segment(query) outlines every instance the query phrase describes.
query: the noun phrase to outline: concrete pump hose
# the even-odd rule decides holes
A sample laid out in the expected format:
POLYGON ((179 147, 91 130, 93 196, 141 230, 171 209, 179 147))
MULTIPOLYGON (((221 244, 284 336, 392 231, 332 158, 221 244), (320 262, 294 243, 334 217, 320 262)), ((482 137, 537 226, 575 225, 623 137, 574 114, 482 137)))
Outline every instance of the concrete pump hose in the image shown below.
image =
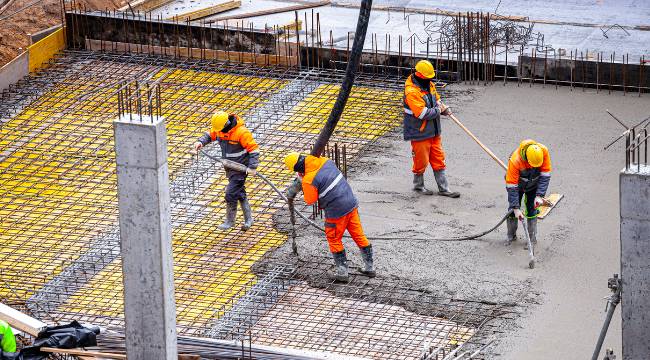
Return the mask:
MULTIPOLYGON (((412 237, 407 240, 413 241, 456 241, 473 240, 489 234, 498 228, 514 211, 510 210, 503 216, 497 224, 488 230, 479 233, 461 237, 449 238, 412 237)), ((202 150, 200 150, 202 154, 214 161, 220 163, 226 168, 242 172, 246 172, 247 168, 243 165, 229 160, 213 156, 202 150)), ((258 177, 272 188, 280 197, 283 201, 289 205, 289 200, 281 190, 271 181, 265 176, 259 172, 256 172, 256 176, 258 177)), ((296 214, 311 226, 325 233, 325 229, 300 212, 295 210, 296 214)), ((404 240, 403 236, 396 237, 382 236, 378 236, 374 237, 368 236, 370 240, 380 241, 389 240, 404 240)))

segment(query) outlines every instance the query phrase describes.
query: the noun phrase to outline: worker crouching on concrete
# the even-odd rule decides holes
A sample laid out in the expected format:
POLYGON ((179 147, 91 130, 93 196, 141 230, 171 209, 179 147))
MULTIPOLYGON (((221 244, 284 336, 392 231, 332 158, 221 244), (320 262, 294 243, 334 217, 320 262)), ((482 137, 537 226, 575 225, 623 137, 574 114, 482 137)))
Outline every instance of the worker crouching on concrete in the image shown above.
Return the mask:
POLYGON ((424 186, 424 174, 427 167, 431 164, 438 187, 439 195, 455 198, 459 197, 460 193, 449 191, 448 183, 445 172, 445 155, 442 147, 440 115, 447 115, 451 114, 450 110, 440 102, 440 97, 432 80, 435 76, 435 71, 430 61, 422 60, 416 64, 415 73, 409 76, 405 82, 404 99, 404 140, 411 141, 413 161, 414 190, 424 195, 431 195, 435 193, 424 186))
POLYGON ((0 355, 3 353, 12 353, 16 352, 16 344, 15 337, 11 328, 8 323, 0 319, 0 355))
POLYGON ((224 111, 218 111, 211 117, 211 127, 210 131, 201 136, 195 144, 196 151, 213 141, 218 141, 220 146, 223 158, 245 165, 248 169, 245 173, 226 168, 226 175, 229 181, 226 190, 225 199, 227 207, 226 220, 218 227, 224 231, 234 226, 236 218, 237 204, 239 202, 243 211, 244 219, 242 230, 248 230, 253 224, 252 212, 245 189, 245 182, 248 174, 254 175, 259 162, 259 148, 253 137, 252 133, 245 127, 244 123, 237 115, 228 113, 224 111))
POLYGON ((307 204, 312 204, 318 201, 320 206, 325 212, 325 230, 330 249, 336 265, 336 281, 348 282, 348 270, 346 253, 342 243, 343 233, 347 230, 361 251, 364 267, 361 272, 372 278, 376 275, 373 264, 373 248, 364 234, 358 211, 358 201, 354 195, 350 186, 334 162, 324 157, 318 157, 292 152, 285 157, 285 165, 289 170, 297 173, 300 180, 289 187, 287 196, 292 200, 300 190, 300 184, 304 194, 304 199, 307 204))
POLYGON ((513 210, 513 214, 507 219, 507 237, 506 246, 516 240, 517 220, 527 218, 527 225, 531 243, 536 245, 537 239, 537 210, 544 202, 543 198, 546 194, 549 185, 552 168, 548 147, 529 139, 521 142, 519 146, 512 154, 509 160, 506 176, 506 187, 509 205, 509 210, 513 210), (520 210, 521 198, 525 199, 526 212, 525 214, 520 210))

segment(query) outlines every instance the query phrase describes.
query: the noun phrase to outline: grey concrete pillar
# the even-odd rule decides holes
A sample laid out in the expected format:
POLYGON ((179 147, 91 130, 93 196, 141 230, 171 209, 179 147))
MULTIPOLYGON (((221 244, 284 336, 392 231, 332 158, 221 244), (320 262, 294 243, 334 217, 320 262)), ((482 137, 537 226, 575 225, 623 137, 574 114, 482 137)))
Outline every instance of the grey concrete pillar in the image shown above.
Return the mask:
POLYGON ((168 176, 166 132, 163 119, 145 119, 141 122, 137 115, 126 115, 114 122, 115 145, 117 169, 120 237, 124 286, 124 299, 127 357, 131 360, 158 359, 177 360, 176 312, 174 296, 169 183, 168 176))
POLYGON ((623 170, 620 175, 620 226, 622 299, 621 303, 622 321, 622 352, 624 360, 645 360, 650 359, 650 166, 642 165, 640 173, 635 164, 629 171, 623 170))

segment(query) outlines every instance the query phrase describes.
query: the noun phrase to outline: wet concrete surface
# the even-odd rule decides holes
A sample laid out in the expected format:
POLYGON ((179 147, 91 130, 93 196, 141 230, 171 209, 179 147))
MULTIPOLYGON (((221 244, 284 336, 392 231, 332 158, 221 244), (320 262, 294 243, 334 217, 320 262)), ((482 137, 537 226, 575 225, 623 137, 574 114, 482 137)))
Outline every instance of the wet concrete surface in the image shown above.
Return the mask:
MULTIPOLYGON (((503 359, 546 359, 550 357, 568 359, 584 359, 592 353, 604 316, 604 296, 608 295, 607 280, 614 272, 619 272, 618 207, 618 173, 624 165, 623 144, 618 144, 604 152, 603 147, 624 130, 604 110, 608 109, 633 124, 650 114, 650 96, 641 97, 576 90, 494 84, 490 86, 451 85, 447 99, 458 118, 504 161, 522 139, 531 138, 548 145, 554 168, 549 191, 565 194, 565 198, 549 217, 540 221, 536 269, 528 269, 527 253, 520 242, 509 247, 504 246, 505 225, 479 240, 456 242, 419 241, 412 238, 461 236, 482 231, 493 226, 507 210, 503 170, 450 120, 443 120, 443 145, 447 154, 447 170, 451 188, 462 193, 459 199, 418 195, 412 191, 410 145, 401 139, 401 128, 370 146, 360 159, 350 164, 350 182, 360 202, 360 212, 367 235, 398 236, 401 240, 374 240, 378 278, 407 283, 411 286, 448 298, 522 305, 524 312, 494 348, 492 357, 503 359)), ((299 260, 292 256, 290 242, 267 257, 266 261, 331 263, 325 237, 313 229, 301 227, 298 231, 299 260)), ((614 348, 620 358, 620 316, 617 310, 604 346, 614 348)), ((349 238, 345 243, 353 267, 362 265, 359 251, 349 238)), ((429 168, 426 174, 426 184, 435 190, 433 174, 429 168)))

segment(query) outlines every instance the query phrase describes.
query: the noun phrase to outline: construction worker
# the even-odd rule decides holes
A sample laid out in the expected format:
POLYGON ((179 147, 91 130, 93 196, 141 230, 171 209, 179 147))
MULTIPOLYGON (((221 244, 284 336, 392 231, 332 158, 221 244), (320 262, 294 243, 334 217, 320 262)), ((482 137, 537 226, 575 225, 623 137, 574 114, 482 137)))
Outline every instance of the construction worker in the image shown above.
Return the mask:
POLYGON ((16 352, 16 343, 14 335, 12 330, 8 323, 0 319, 0 348, 1 352, 10 353, 16 352))
POLYGON ((342 241, 346 229, 360 249, 364 265, 360 272, 370 277, 376 276, 373 264, 373 249, 363 231, 358 211, 358 201, 354 195, 350 186, 334 162, 324 157, 306 156, 293 151, 285 157, 285 164, 289 171, 296 172, 299 181, 294 182, 294 186, 290 186, 287 193, 287 198, 294 199, 301 187, 304 194, 304 199, 307 204, 312 204, 318 201, 320 206, 325 212, 325 228, 326 236, 336 267, 335 280, 343 282, 348 282, 348 269, 346 253, 342 241))
POLYGON ((528 139, 521 142, 519 146, 510 156, 505 180, 509 206, 509 210, 513 210, 513 214, 507 218, 507 237, 506 246, 516 240, 516 232, 519 220, 527 219, 527 225, 531 243, 536 245, 537 239, 537 208, 542 205, 550 182, 551 170, 551 162, 549 152, 546 146, 533 140, 528 139), (520 208, 522 197, 525 201, 526 213, 522 212, 520 208))
POLYGON ((253 137, 252 133, 245 127, 244 123, 237 115, 228 113, 224 111, 216 111, 211 118, 211 129, 200 137, 194 146, 196 152, 204 146, 213 141, 218 141, 223 158, 245 165, 247 169, 246 173, 226 168, 226 175, 229 181, 225 195, 226 207, 226 219, 219 227, 219 229, 226 230, 234 226, 237 212, 237 202, 241 205, 244 217, 244 223, 241 228, 247 231, 253 224, 252 211, 245 190, 245 182, 248 174, 255 175, 255 170, 259 163, 259 148, 253 137))
POLYGON ((438 187, 438 195, 454 198, 459 198, 460 193, 450 191, 445 172, 445 155, 442 148, 440 115, 451 115, 450 110, 440 101, 440 97, 432 80, 435 76, 435 71, 430 61, 422 60, 415 65, 415 73, 409 76, 405 82, 404 99, 404 140, 411 141, 413 164, 412 170, 414 175, 413 183, 415 191, 426 195, 431 195, 435 193, 424 186, 424 174, 427 166, 431 164, 438 187))

